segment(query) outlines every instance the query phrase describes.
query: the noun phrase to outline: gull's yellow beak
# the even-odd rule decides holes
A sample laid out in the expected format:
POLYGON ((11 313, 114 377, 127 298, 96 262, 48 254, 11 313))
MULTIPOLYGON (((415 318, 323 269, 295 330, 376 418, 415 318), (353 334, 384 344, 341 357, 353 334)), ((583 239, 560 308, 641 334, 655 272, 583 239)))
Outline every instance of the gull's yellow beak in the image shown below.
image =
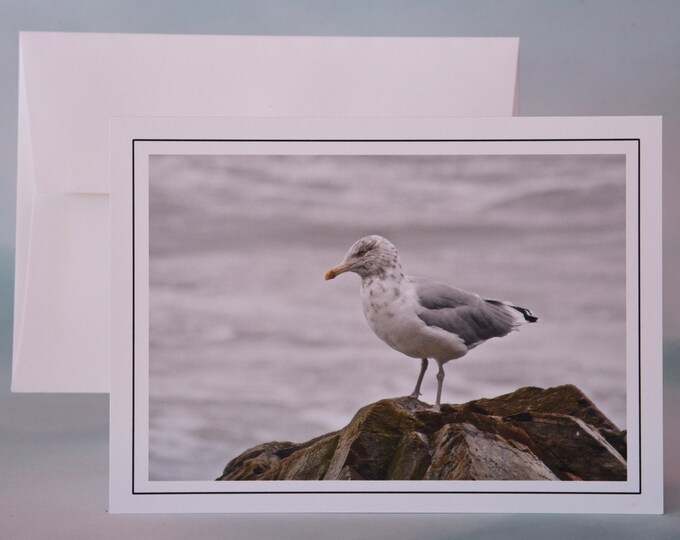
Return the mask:
POLYGON ((325 280, 329 280, 333 279, 338 276, 338 275, 348 271, 349 269, 350 268, 346 265, 342 265, 342 264, 328 270, 325 274, 325 280))

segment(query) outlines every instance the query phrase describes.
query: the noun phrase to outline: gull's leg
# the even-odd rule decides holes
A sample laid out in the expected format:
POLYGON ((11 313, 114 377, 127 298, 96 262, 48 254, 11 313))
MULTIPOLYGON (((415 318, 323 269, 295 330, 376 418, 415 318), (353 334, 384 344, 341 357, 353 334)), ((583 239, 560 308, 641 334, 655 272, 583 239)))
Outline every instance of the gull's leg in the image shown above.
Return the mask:
POLYGON ((438 362, 439 366, 438 372, 436 376, 438 383, 436 402, 434 406, 434 410, 438 412, 441 410, 441 405, 440 407, 442 388, 445 375, 443 364, 444 363, 438 362))
POLYGON ((421 358, 421 369, 417 381, 417 383, 413 392, 409 397, 417 399, 421 393, 420 391, 423 378, 428 366, 428 358, 421 358))

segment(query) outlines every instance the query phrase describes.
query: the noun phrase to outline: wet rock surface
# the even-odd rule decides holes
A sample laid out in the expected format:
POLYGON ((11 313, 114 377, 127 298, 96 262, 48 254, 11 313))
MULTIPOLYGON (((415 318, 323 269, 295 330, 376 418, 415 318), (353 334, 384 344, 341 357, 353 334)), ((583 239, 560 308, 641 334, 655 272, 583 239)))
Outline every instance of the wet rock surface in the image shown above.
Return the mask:
POLYGON ((626 432, 620 430, 574 385, 565 385, 547 389, 528 387, 491 399, 481 399, 460 405, 442 405, 441 412, 434 412, 429 405, 409 397, 382 400, 361 408, 346 427, 303 443, 271 442, 253 447, 230 461, 218 480, 553 480, 626 481, 626 432))

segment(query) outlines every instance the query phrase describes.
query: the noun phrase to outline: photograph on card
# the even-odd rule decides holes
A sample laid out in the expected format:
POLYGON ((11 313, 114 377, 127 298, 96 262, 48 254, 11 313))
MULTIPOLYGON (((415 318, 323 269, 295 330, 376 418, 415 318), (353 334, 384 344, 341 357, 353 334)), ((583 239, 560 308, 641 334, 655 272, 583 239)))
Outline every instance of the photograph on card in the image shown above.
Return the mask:
POLYGON ((625 481, 627 477, 626 246, 626 155, 605 153, 562 153, 555 142, 554 153, 474 154, 381 155, 161 154, 148 156, 149 228, 148 481, 329 480, 452 480, 625 481))

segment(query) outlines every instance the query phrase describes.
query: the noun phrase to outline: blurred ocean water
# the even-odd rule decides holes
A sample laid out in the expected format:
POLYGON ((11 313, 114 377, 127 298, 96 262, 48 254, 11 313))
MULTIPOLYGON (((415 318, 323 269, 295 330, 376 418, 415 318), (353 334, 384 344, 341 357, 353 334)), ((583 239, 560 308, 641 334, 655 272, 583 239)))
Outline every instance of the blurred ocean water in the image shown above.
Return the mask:
MULTIPOLYGON (((527 384, 544 387, 575 383, 620 427, 625 429, 625 165, 624 156, 585 155, 523 156, 151 156, 150 164, 150 478, 154 480, 209 480, 218 476, 226 462, 250 446, 272 440, 302 441, 345 425, 360 406, 382 398, 411 393, 420 363, 391 349, 371 333, 361 310, 358 275, 349 274, 325 283, 324 270, 339 262, 353 241, 372 232, 388 237, 398 247, 406 272, 443 281, 490 298, 510 300, 533 311, 542 320, 502 339, 491 340, 448 365, 442 400, 455 403, 509 392, 527 384)), ((436 383, 432 367, 423 386, 423 401, 434 402, 436 383)))

